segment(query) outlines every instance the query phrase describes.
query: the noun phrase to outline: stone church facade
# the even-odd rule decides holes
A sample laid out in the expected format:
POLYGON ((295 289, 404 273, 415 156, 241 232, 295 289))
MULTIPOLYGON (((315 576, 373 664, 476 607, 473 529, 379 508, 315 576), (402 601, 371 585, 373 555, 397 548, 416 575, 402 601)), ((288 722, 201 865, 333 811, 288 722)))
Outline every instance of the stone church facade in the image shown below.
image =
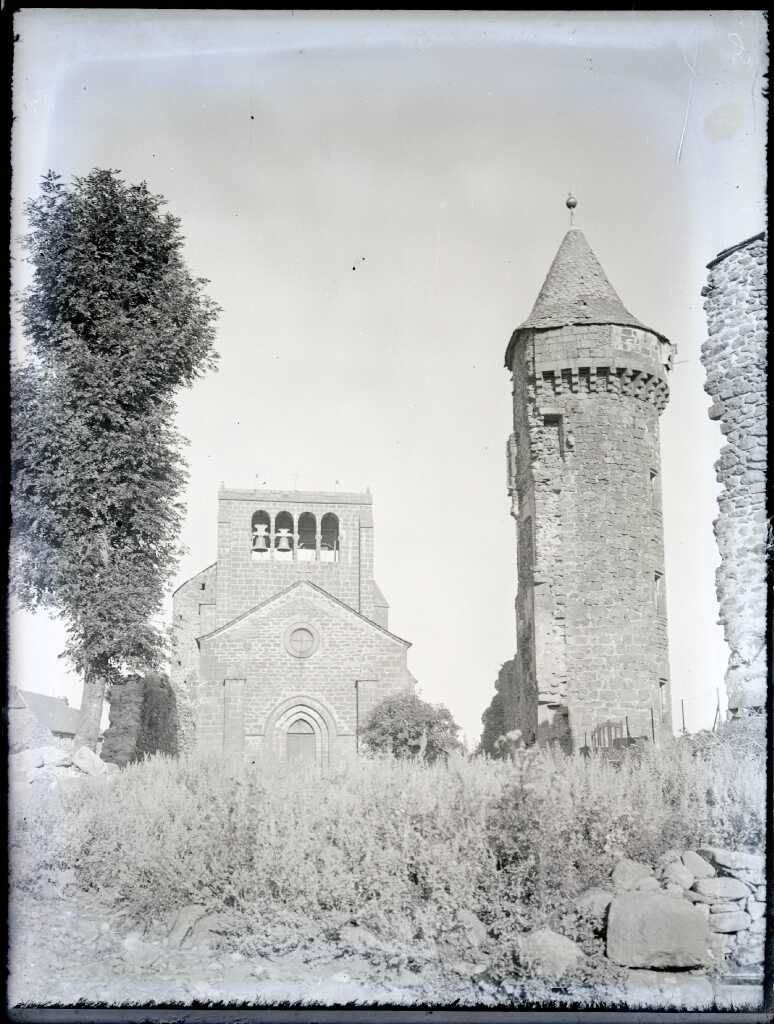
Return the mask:
POLYGON ((373 522, 371 493, 338 493, 221 489, 218 496, 218 560, 179 587, 172 598, 176 651, 170 678, 176 694, 182 750, 196 747, 254 761, 265 758, 329 765, 357 755, 358 731, 379 701, 395 692, 412 691, 416 683, 407 666, 408 642, 388 631, 388 605, 373 577, 373 522))
POLYGON ((513 431, 507 443, 508 488, 517 530, 517 654, 505 703, 527 742, 556 740, 569 750, 588 744, 593 731, 607 721, 627 723, 631 735, 656 739, 671 731, 671 700, 668 661, 659 436, 659 417, 668 401, 672 346, 662 334, 645 326, 625 309, 581 231, 572 228, 563 239, 530 316, 513 333, 504 358, 513 383, 513 431))

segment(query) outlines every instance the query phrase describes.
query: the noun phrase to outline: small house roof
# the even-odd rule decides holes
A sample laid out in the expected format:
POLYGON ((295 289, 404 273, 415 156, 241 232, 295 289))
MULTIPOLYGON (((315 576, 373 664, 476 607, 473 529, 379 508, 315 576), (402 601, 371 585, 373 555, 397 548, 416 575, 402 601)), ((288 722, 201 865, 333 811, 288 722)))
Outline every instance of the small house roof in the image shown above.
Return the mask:
POLYGON ((70 707, 65 698, 57 697, 26 690, 19 690, 26 706, 39 722, 47 727, 51 732, 75 736, 77 729, 80 713, 78 709, 70 707))

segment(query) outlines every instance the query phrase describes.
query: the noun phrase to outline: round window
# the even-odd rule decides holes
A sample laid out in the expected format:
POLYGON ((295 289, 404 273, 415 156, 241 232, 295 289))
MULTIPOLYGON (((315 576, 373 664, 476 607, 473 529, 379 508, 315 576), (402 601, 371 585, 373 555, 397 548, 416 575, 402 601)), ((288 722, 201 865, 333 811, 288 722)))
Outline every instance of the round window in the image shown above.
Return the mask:
POLYGON ((291 628, 286 635, 285 642, 286 648, 291 655, 300 658, 306 658, 313 654, 317 648, 318 644, 318 637, 312 627, 305 625, 298 625, 291 628))

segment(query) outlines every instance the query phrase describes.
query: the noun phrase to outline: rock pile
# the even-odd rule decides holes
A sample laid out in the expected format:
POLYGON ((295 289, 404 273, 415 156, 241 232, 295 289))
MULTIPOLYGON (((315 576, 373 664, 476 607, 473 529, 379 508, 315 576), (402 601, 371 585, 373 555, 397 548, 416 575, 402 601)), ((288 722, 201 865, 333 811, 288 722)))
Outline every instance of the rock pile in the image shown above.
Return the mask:
POLYGON ((592 888, 575 900, 575 909, 605 931, 607 958, 620 965, 631 968, 683 969, 716 966, 756 967, 764 962, 766 891, 763 856, 709 846, 687 851, 672 850, 661 856, 654 867, 624 858, 617 863, 611 875, 612 891, 592 888))
POLYGON ((9 776, 12 787, 18 791, 25 789, 27 785, 49 789, 68 784, 68 780, 84 779, 90 777, 110 775, 119 770, 117 766, 103 761, 98 755, 85 746, 73 752, 61 747, 53 746, 41 746, 30 749, 25 749, 13 754, 9 758, 9 776))

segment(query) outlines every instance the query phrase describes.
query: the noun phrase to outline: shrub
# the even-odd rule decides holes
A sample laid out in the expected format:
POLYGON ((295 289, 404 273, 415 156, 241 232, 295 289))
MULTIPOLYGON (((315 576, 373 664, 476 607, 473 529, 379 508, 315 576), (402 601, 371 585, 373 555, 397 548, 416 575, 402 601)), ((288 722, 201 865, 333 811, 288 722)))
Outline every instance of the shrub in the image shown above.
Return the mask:
POLYGON ((459 941, 458 912, 476 913, 496 939, 500 957, 509 958, 516 932, 559 920, 573 894, 606 880, 621 855, 652 861, 668 848, 708 843, 761 850, 765 828, 765 752, 752 745, 740 751, 722 736, 699 753, 683 740, 627 758, 619 765, 519 746, 507 760, 453 756, 433 764, 384 756, 362 760, 322 777, 277 766, 233 769, 213 757, 150 757, 105 779, 86 780, 75 789, 41 795, 41 804, 12 802, 12 863, 14 880, 30 889, 40 871, 74 867, 81 886, 101 890, 141 920, 168 913, 191 901, 235 916, 242 943, 299 942, 355 924, 367 927, 383 939, 416 950, 423 943, 459 941))
POLYGON ((402 693, 385 698, 374 709, 362 732, 365 748, 376 753, 390 753, 397 757, 417 757, 433 762, 463 748, 457 737, 459 729, 446 706, 429 704, 412 693, 402 693))

